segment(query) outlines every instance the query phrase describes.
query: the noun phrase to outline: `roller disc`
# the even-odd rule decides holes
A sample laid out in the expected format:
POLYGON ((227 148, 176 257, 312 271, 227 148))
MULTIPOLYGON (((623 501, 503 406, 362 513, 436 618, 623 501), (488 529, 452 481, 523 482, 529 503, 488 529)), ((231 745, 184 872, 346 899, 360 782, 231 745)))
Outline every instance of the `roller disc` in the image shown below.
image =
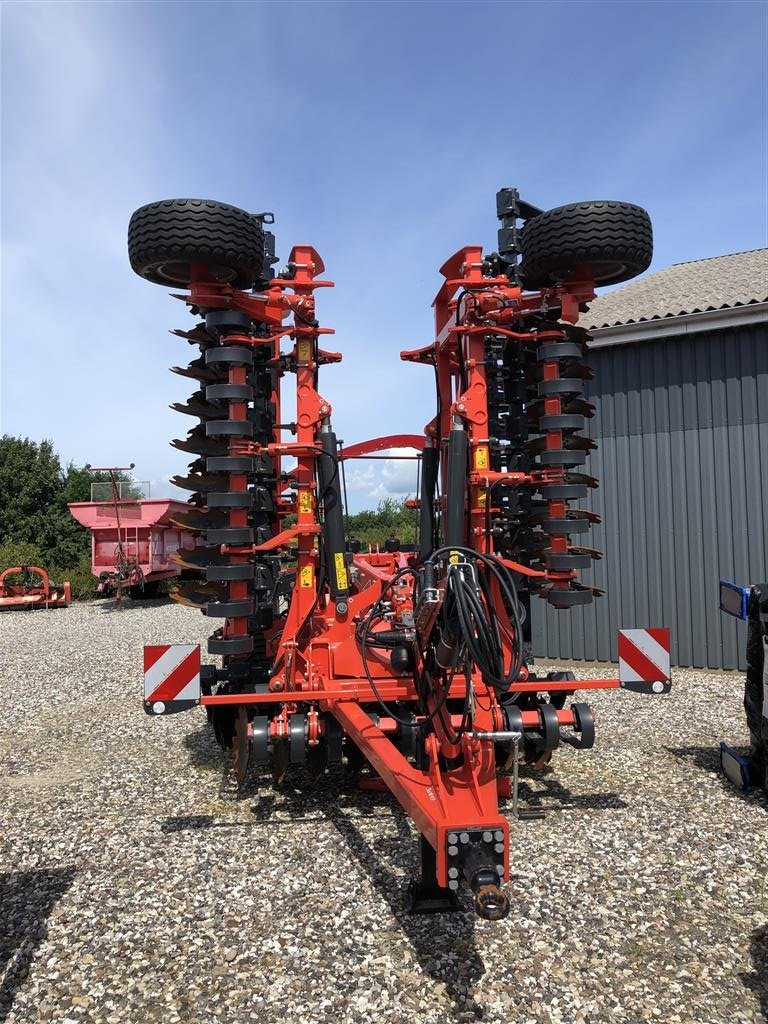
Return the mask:
POLYGON ((251 726, 251 756, 254 764, 263 764, 269 762, 269 719, 265 716, 256 716, 252 719, 251 726))

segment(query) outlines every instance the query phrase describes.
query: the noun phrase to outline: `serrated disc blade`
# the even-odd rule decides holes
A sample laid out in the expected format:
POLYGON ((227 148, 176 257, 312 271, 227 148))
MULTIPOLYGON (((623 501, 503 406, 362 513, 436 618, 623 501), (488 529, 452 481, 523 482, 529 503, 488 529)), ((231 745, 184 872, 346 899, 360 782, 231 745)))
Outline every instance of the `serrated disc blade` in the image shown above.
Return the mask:
POLYGON ((596 488, 599 486, 599 482, 597 478, 588 474, 568 471, 565 475, 564 479, 566 483, 583 484, 591 488, 596 488))
POLYGON ((170 368, 172 372, 182 376, 197 380, 203 383, 216 383, 225 381, 227 377, 226 373, 222 374, 217 372, 212 368, 206 366, 202 357, 192 361, 185 367, 174 366, 170 368))
POLYGON ((231 561, 230 557, 221 553, 217 547, 209 547, 200 547, 190 550, 178 550, 169 556, 171 561, 189 568, 202 570, 210 566, 230 565, 231 561))
POLYGON ((222 529, 227 527, 229 523, 226 513, 195 508, 191 508, 187 511, 175 513, 170 517, 170 521, 175 525, 183 529, 198 532, 214 529, 222 529))
POLYGON ((570 546, 567 551, 579 554, 587 554, 594 560, 599 560, 603 558, 603 553, 597 549, 581 546, 570 546))
POLYGON ((186 403, 177 402, 170 405, 171 409, 183 414, 197 417, 203 421, 219 418, 225 418, 228 414, 226 409, 221 405, 206 401, 203 392, 199 391, 192 395, 186 403))
POLYGON ((203 426, 199 425, 189 431, 186 438, 172 440, 170 445, 179 450, 192 453, 197 455, 216 456, 228 454, 228 446, 226 438, 210 438, 205 435, 203 426))
POLYGON ((193 344, 197 344, 206 349, 216 343, 216 339, 211 336, 207 331, 204 324, 200 323, 192 329, 188 331, 181 329, 175 329, 170 332, 174 335, 185 339, 193 344))
POLYGON ((191 474, 187 476, 176 475, 169 480, 175 486, 187 490, 199 492, 218 491, 224 491, 228 490, 229 482, 228 475, 220 474, 209 475, 191 474))
POLYGON ((225 600, 228 595, 228 589, 226 585, 218 586, 205 583, 195 580, 180 583, 169 591, 169 596, 174 600, 189 607, 202 608, 206 607, 209 602, 225 600))

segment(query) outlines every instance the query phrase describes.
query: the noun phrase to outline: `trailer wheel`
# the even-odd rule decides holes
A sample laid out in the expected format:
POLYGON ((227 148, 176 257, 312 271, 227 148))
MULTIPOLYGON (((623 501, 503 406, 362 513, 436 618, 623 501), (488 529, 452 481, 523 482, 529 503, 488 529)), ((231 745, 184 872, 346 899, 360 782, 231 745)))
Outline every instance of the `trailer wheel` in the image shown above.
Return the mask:
POLYGON ((576 203, 551 209, 526 221, 521 236, 522 259, 520 270, 524 286, 531 289, 546 287, 584 272, 600 286, 629 280, 646 270, 650 264, 653 250, 651 220, 645 210, 633 204, 603 200, 576 203))
POLYGON ((192 263, 202 264, 214 279, 237 288, 249 288, 262 276, 264 261, 264 234, 261 221, 253 215, 239 208, 209 200, 191 199, 171 199, 146 205, 133 212, 128 229, 128 248, 131 267, 140 277, 165 286, 185 286, 190 283, 192 263))

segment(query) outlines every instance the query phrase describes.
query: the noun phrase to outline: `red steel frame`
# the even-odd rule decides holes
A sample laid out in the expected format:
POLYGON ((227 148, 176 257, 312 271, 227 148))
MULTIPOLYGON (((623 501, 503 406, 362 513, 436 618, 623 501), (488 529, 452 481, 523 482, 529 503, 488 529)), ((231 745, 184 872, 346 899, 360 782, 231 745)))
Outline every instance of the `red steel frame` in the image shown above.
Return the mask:
MULTIPOLYGON (((355 629, 398 571, 408 566, 410 556, 400 552, 357 553, 352 560, 357 582, 344 613, 316 592, 319 568, 316 478, 319 424, 332 413, 330 404, 315 388, 317 366, 342 358, 318 347, 320 335, 334 333, 315 322, 315 290, 333 284, 320 278, 325 268, 317 252, 309 246, 295 246, 290 257, 296 276, 272 281, 263 295, 256 296, 207 280, 203 266, 196 269, 186 302, 201 309, 238 309, 270 328, 269 338, 238 338, 239 343, 270 344, 275 365, 280 365, 280 341, 288 336, 295 343, 289 358, 296 370, 296 440, 284 441, 279 430, 266 450, 272 457, 295 456, 296 504, 280 502, 281 529, 265 544, 221 549, 239 559, 296 545, 296 584, 286 619, 275 632, 271 652, 275 666, 268 693, 203 695, 201 704, 255 707, 282 702, 283 710, 270 726, 272 737, 287 736, 289 714, 308 706, 308 742, 316 743, 324 728, 318 712, 330 712, 355 743, 435 851, 438 883, 447 886, 447 837, 450 832, 473 829, 502 830, 504 837, 504 880, 509 878, 509 824, 497 805, 504 783, 497 775, 493 741, 475 735, 504 729, 502 714, 494 691, 474 672, 471 683, 475 698, 471 732, 462 734, 458 751, 444 730, 442 713, 434 718, 435 730, 426 737, 426 767, 415 768, 389 739, 395 723, 385 717, 375 725, 363 706, 377 703, 377 696, 366 675, 355 629), (460 760, 460 767, 445 767, 445 754, 460 760), (286 528, 283 519, 295 511, 296 524, 286 528), (284 327, 283 320, 293 313, 293 324, 284 327)), ((448 260, 441 271, 445 279, 434 301, 436 340, 424 349, 402 353, 402 359, 436 366, 443 412, 425 427, 427 444, 442 444, 456 416, 466 424, 471 456, 467 510, 467 544, 481 552, 492 551, 485 527, 489 484, 499 482, 489 469, 488 413, 483 348, 484 327, 473 323, 473 312, 495 317, 493 331, 530 344, 531 336, 513 329, 522 311, 541 307, 542 293, 525 296, 504 277, 484 278, 482 249, 467 246, 448 260), (469 385, 459 393, 455 334, 460 334, 469 385), (457 294, 466 294, 465 317, 456 324, 457 294)), ((383 702, 419 702, 412 679, 394 675, 384 658, 368 655, 370 671, 383 702)), ((619 688, 618 678, 555 682, 529 679, 524 667, 514 692, 549 692, 619 688)), ((549 299, 562 305, 562 318, 575 324, 579 305, 595 295, 591 281, 581 281, 552 288, 549 299)), ((340 458, 355 458, 403 445, 423 447, 424 437, 393 435, 345 448, 340 458)), ((546 573, 507 561, 509 567, 528 576, 546 576, 553 586, 567 587, 574 573, 546 573)), ((458 672, 451 683, 450 698, 464 699, 468 682, 458 672)), ((258 454, 265 450, 239 440, 230 445, 230 454, 258 454)), ((504 473, 506 484, 524 486, 534 481, 533 475, 504 473)), ((560 726, 574 726, 574 713, 566 709, 556 712, 560 726)), ((540 470, 538 480, 558 482, 563 471, 540 470)), ((225 624, 225 636, 245 628, 245 619, 225 624)), ((535 728, 537 712, 523 711, 523 724, 535 728)), ((558 363, 544 363, 544 377, 557 376, 558 363)), ((547 399, 546 413, 560 412, 560 399, 547 399)), ((562 436, 547 437, 547 447, 562 447, 562 436)), ((553 503, 549 514, 565 515, 565 506, 553 503)), ((565 550, 566 538, 553 538, 554 550, 565 550)), ((393 593, 393 601, 406 604, 405 591, 393 593)))

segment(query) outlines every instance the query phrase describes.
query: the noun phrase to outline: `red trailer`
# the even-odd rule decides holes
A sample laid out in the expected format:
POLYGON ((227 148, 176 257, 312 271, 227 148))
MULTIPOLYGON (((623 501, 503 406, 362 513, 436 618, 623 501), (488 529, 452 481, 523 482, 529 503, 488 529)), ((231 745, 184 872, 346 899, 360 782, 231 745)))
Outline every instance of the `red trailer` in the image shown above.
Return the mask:
MULTIPOLYGON (((73 517, 92 533, 92 573, 98 579, 97 594, 106 596, 126 589, 132 596, 153 597, 161 580, 177 577, 181 574, 181 566, 170 557, 180 550, 194 548, 195 542, 191 535, 174 524, 174 516, 190 511, 187 503, 167 498, 151 499, 134 496, 147 491, 131 480, 125 490, 127 497, 118 496, 112 500, 93 500, 89 502, 72 503, 68 506, 73 517)), ((98 492, 92 491, 92 498, 99 498, 98 492)))

